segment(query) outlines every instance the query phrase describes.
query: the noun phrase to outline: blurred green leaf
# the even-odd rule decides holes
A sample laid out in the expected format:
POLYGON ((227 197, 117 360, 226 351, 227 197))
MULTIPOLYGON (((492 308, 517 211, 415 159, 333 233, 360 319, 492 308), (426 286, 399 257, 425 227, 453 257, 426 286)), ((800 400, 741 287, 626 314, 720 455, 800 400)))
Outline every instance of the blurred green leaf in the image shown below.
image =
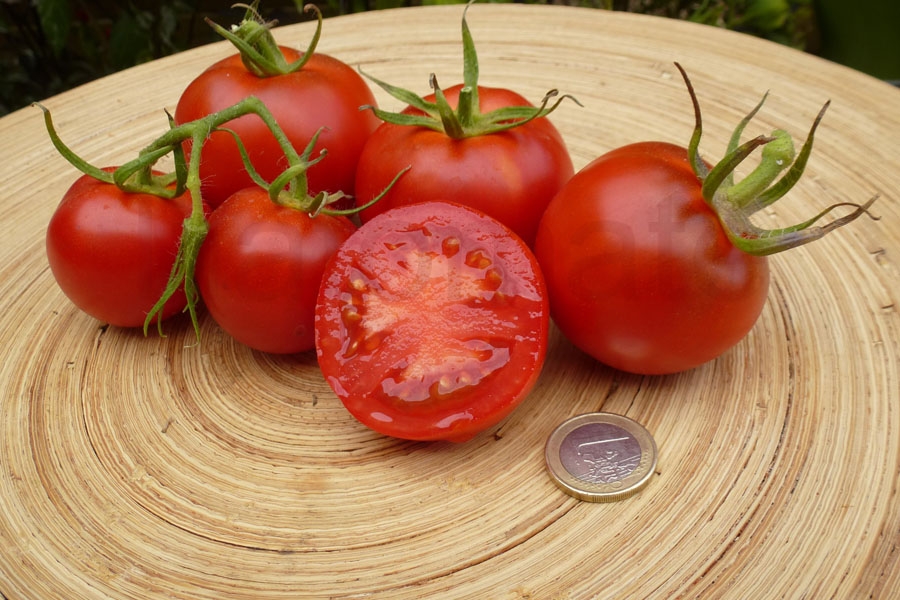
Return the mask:
POLYGON ((121 69, 144 62, 152 56, 150 39, 146 30, 141 26, 137 17, 129 13, 123 13, 114 24, 110 32, 109 47, 109 59, 112 66, 117 69, 121 69))
POLYGON ((35 0, 35 5, 39 18, 42 31, 54 54, 58 55, 62 52, 66 45, 72 21, 72 9, 68 0, 35 0))
POLYGON ((766 32, 777 30, 784 26, 791 14, 791 7, 788 0, 751 0, 748 4, 747 8, 742 20, 744 24, 766 32))
POLYGON ((175 6, 162 5, 160 8, 159 21, 157 28, 157 33, 159 36, 161 45, 166 49, 172 51, 177 50, 174 38, 179 22, 179 7, 175 6))

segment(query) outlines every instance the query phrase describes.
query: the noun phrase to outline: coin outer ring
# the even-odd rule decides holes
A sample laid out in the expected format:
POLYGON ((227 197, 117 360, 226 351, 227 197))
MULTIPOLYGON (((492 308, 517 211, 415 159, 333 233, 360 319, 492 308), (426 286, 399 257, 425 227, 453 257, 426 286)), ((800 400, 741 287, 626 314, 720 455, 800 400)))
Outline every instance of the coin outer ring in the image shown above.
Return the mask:
POLYGON ((592 502, 609 502, 621 500, 633 495, 645 487, 655 470, 657 462, 657 446, 651 434, 642 425, 631 419, 618 414, 597 412, 584 414, 573 417, 560 424, 550 435, 545 447, 545 459, 547 468, 554 482, 565 492, 581 500, 592 502), (639 445, 641 453, 637 466, 623 478, 602 483, 591 482, 572 473, 564 466, 560 450, 567 437, 581 427, 596 423, 611 425, 627 432, 639 445))

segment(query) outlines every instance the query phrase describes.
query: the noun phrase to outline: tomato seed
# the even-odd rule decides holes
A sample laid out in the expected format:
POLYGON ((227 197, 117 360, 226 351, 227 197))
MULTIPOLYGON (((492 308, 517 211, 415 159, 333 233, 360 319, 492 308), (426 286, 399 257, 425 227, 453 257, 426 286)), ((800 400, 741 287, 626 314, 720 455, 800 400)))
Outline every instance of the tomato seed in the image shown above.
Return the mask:
POLYGON ((439 378, 437 391, 441 394, 445 394, 453 390, 453 381, 446 375, 439 378))
POLYGON ((485 269, 492 264, 492 260, 482 250, 474 250, 467 253, 465 260, 465 264, 470 267, 478 269, 485 269))
POLYGON ((363 340, 363 352, 370 353, 381 345, 382 341, 387 334, 383 331, 379 331, 372 334, 367 337, 363 340))
POLYGON ((344 323, 348 328, 358 325, 362 318, 356 306, 350 305, 346 305, 342 311, 341 316, 344 323))
POLYGON ((500 271, 496 268, 492 268, 485 273, 484 280, 484 287, 489 290, 496 291, 503 284, 503 277, 500 271))
POLYGON ((455 255, 459 252, 460 246, 460 240, 455 237, 446 237, 442 242, 442 251, 443 255, 449 258, 455 255))

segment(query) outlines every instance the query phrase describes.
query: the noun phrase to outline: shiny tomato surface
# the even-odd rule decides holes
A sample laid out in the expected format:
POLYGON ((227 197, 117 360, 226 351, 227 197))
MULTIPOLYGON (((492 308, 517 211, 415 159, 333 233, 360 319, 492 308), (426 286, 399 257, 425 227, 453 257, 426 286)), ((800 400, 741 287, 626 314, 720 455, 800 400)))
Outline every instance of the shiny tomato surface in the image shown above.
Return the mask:
MULTIPOLYGON (((75 305, 92 316, 111 325, 126 327, 142 327, 150 310, 161 297, 167 285, 178 250, 184 221, 191 213, 192 204, 188 192, 172 200, 149 194, 125 192, 113 185, 83 174, 67 191, 50 220, 46 235, 46 251, 51 270, 60 288, 75 305)), ((166 303, 160 315, 163 320, 180 312, 187 306, 183 290, 178 290, 166 303)))
POLYGON ((311 350, 314 346, 314 314, 318 291, 325 265, 338 248, 357 228, 346 218, 322 214, 312 217, 305 211, 277 204, 271 200, 266 190, 256 187, 242 190, 233 195, 210 215, 208 233, 197 259, 196 278, 201 295, 213 319, 237 341, 260 351, 284 354, 311 350))
POLYGON ((320 291, 316 317, 316 343, 318 359, 325 378, 350 412, 362 423, 383 434, 405 439, 464 441, 501 421, 525 398, 539 376, 546 353, 549 319, 545 286, 534 256, 524 243, 499 222, 471 208, 443 202, 428 202, 391 209, 365 224, 341 246, 326 271, 320 291))
POLYGON ((596 159, 574 176, 551 202, 541 222, 535 248, 547 282, 554 322, 570 341, 596 359, 615 368, 641 374, 663 374, 687 370, 716 358, 740 341, 754 325, 764 305, 770 280, 767 258, 750 255, 732 246, 715 214, 702 197, 699 179, 691 169, 685 149, 668 143, 644 142, 622 147, 596 159))
MULTIPOLYGON (((250 95, 258 97, 271 112, 299 154, 304 149, 319 129, 324 127, 313 153, 314 159, 322 149, 327 149, 327 156, 308 171, 310 192, 314 195, 321 191, 353 193, 356 165, 365 142, 378 124, 377 118, 369 111, 360 110, 360 105, 376 103, 371 90, 359 74, 343 62, 327 55, 315 53, 301 69, 293 73, 268 77, 258 77, 246 69, 238 53, 212 65, 189 84, 178 101, 174 118, 179 125, 230 107, 250 95)), ((214 209, 236 191, 252 185, 232 135, 221 131, 212 133, 203 145, 200 168, 204 198, 214 209)), ((268 181, 274 180, 288 165, 283 152, 270 130, 257 115, 246 115, 225 124, 241 138, 256 169, 268 181)), ((295 49, 281 47, 286 59, 291 63, 301 56, 295 49)))

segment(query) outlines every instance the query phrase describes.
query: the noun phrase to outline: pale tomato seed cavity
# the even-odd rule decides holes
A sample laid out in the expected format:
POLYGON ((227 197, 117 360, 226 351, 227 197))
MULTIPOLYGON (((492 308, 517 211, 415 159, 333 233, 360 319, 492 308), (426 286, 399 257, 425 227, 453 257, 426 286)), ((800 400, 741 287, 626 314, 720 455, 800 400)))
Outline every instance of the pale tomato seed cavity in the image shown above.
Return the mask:
MULTIPOLYGON (((467 386, 475 385, 509 361, 511 349, 496 346, 485 340, 475 340, 450 346, 441 334, 441 321, 449 322, 459 317, 455 312, 460 303, 470 305, 502 298, 498 291, 503 281, 503 276, 483 250, 473 250, 454 260, 465 265, 450 265, 460 250, 460 239, 453 237, 442 239, 440 253, 416 249, 406 250, 403 244, 384 243, 382 252, 404 254, 393 262, 399 267, 392 273, 382 275, 380 282, 369 281, 360 273, 350 279, 344 297, 347 302, 340 315, 349 334, 344 356, 376 352, 384 339, 402 329, 404 322, 416 319, 407 310, 411 300, 429 306, 439 306, 438 318, 429 335, 421 337, 415 347, 414 358, 400 368, 394 377, 386 377, 381 387, 386 395, 413 401, 426 399, 429 395, 445 395, 467 386), (415 389, 422 390, 416 398, 411 395, 415 389)), ((429 237, 433 234, 424 227, 420 233, 429 237)))

